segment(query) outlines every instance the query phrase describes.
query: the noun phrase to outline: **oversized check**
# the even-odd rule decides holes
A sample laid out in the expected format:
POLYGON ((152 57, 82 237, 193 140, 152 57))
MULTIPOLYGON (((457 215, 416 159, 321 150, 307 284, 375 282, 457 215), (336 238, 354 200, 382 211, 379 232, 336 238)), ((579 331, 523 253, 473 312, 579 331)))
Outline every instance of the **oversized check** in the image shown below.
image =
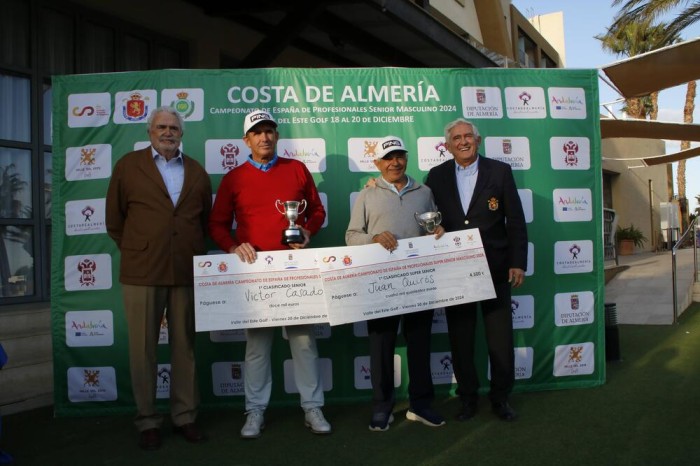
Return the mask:
POLYGON ((234 254, 194 256, 195 331, 203 331, 304 324, 328 322, 323 287, 316 261, 316 255, 313 249, 258 252, 258 259, 252 264, 244 263, 234 254))
POLYGON ((331 325, 335 325, 413 312, 440 307, 495 298, 495 292, 478 228, 447 233, 437 241, 433 235, 399 240, 398 248, 391 253, 376 243, 369 245, 316 249, 328 308, 328 319, 331 325))

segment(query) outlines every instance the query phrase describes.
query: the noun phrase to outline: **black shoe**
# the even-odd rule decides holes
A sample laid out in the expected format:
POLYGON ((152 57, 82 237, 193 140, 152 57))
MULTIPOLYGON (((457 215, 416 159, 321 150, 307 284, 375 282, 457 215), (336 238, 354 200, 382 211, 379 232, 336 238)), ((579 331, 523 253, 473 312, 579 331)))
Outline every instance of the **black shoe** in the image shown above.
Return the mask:
POLYGON ((477 404, 473 402, 462 403, 462 406, 458 413, 457 412, 456 419, 459 421, 466 421, 472 418, 476 415, 477 409, 477 404))
POLYGON ((492 412, 502 420, 509 422, 515 420, 517 416, 517 414, 507 401, 502 402, 496 402, 492 403, 492 412))
POLYGON ((391 412, 387 413, 378 411, 378 412, 373 413, 369 426, 369 430, 377 432, 383 432, 389 429, 389 426, 394 420, 393 414, 391 412))
POLYGON ((139 436, 139 447, 145 450, 158 450, 161 446, 161 440, 160 429, 156 428, 153 428, 142 431, 139 436))
POLYGON ((413 421, 417 421, 431 427, 437 427, 445 425, 446 423, 443 417, 438 413, 430 408, 426 408, 418 409, 409 408, 407 411, 406 416, 407 419, 413 421))

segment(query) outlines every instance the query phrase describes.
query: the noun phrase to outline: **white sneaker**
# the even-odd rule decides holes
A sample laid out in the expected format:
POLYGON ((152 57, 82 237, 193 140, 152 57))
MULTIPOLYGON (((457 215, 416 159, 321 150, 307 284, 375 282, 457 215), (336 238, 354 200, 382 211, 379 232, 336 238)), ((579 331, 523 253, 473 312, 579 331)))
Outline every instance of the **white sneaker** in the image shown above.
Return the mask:
POLYGON ((310 428, 313 433, 318 434, 330 434, 332 430, 330 425, 325 418, 320 408, 313 408, 305 412, 305 425, 310 428))
POLYGON ((261 430, 265 428, 263 412, 258 411, 252 411, 247 414, 247 418, 245 423, 240 432, 241 438, 252 439, 258 438, 261 434, 261 430))

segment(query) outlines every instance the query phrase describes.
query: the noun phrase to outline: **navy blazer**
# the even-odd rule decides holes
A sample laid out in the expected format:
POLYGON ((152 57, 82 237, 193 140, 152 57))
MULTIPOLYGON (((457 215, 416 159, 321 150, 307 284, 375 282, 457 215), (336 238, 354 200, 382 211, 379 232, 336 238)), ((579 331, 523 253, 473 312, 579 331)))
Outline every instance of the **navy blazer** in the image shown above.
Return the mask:
POLYGON ((430 169, 425 183, 432 191, 438 208, 442 215, 442 224, 446 231, 455 231, 473 228, 479 229, 490 270, 494 283, 508 282, 508 270, 515 267, 526 271, 528 246, 527 231, 521 201, 517 191, 511 168, 508 164, 479 155, 478 173, 473 195, 466 214, 461 205, 456 179, 454 158, 430 169))

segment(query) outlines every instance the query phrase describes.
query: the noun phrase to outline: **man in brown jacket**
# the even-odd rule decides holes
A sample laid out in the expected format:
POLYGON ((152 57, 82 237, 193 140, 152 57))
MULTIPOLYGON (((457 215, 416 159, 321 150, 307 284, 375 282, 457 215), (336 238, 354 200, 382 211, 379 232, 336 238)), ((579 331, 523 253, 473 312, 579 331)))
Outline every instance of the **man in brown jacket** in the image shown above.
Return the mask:
POLYGON ((170 401, 173 430, 194 444, 205 440, 195 424, 199 399, 194 356, 194 334, 193 256, 205 253, 205 236, 212 199, 211 183, 207 173, 198 162, 182 153, 179 148, 183 132, 183 119, 172 107, 160 107, 149 116, 147 129, 152 146, 124 155, 115 165, 106 197, 106 220, 108 234, 116 243, 121 253, 120 276, 129 341, 131 383, 137 410, 135 424, 140 433, 139 447, 152 451, 160 447, 162 417, 156 412, 157 348, 162 318, 167 308, 167 316, 171 361, 170 401))

